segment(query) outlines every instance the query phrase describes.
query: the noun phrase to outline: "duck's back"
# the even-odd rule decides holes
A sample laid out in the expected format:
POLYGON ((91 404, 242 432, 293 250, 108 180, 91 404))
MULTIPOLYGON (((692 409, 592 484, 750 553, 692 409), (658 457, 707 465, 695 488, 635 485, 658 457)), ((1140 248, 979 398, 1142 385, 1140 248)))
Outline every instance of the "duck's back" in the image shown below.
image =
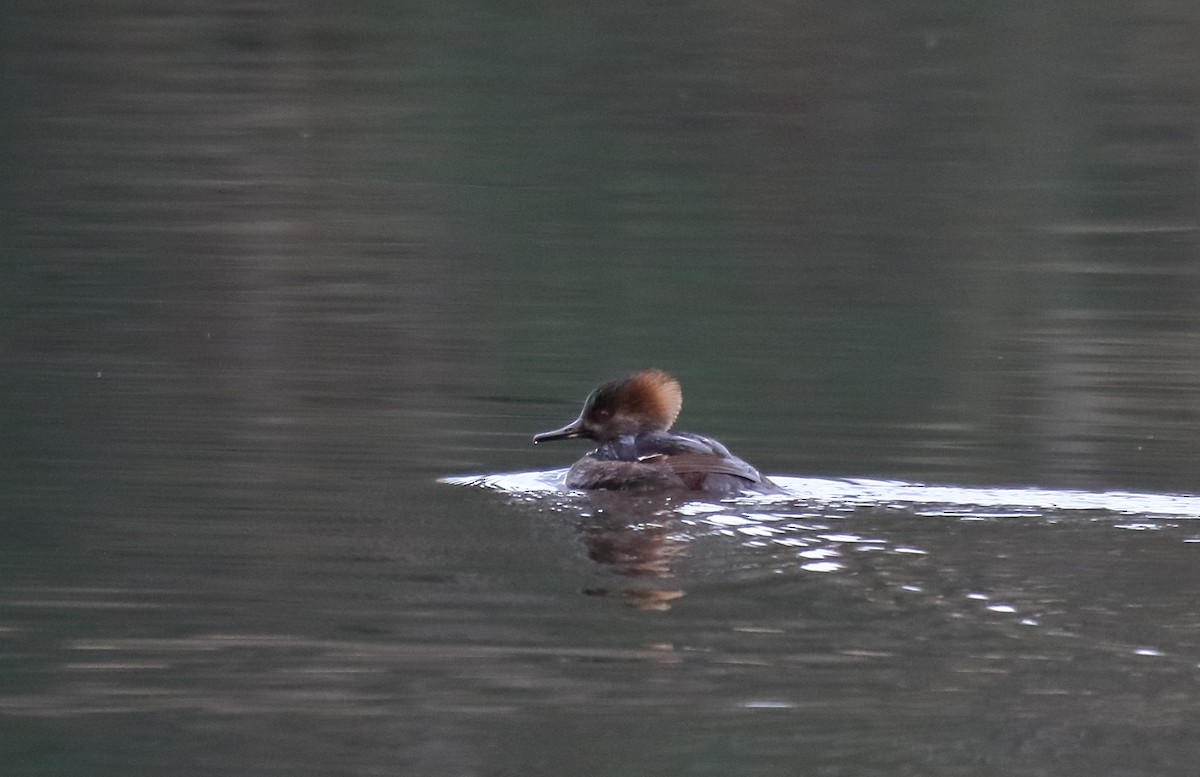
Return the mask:
POLYGON ((568 486, 586 488, 635 488, 671 486, 717 494, 731 494, 745 491, 761 493, 777 493, 780 489, 745 461, 735 456, 720 442, 697 434, 678 432, 652 431, 622 437, 601 445, 572 469, 577 485, 571 484, 572 476, 568 477, 568 486), (582 485, 581 478, 586 472, 591 482, 604 481, 604 485, 582 485), (595 464, 585 464, 587 459, 592 459, 595 464))

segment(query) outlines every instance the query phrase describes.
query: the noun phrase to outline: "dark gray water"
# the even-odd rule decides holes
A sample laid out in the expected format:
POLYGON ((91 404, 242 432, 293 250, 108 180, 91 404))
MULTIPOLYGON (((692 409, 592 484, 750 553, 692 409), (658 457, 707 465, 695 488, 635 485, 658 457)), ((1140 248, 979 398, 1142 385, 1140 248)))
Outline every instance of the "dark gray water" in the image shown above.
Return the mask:
POLYGON ((325 11, 270 3, 107 3, 8 9, 0 20, 4 128, 0 281, 0 753, 8 775, 1049 775, 1191 776, 1200 757, 1200 463, 1200 188, 1197 5, 1166 3, 723 5, 404 3, 325 11), (568 421, 595 382, 647 365, 675 372, 685 388, 682 428, 713 435, 792 489, 784 498, 711 505, 672 498, 576 497, 544 489, 549 474, 583 452, 576 443, 531 447, 530 435, 568 421))

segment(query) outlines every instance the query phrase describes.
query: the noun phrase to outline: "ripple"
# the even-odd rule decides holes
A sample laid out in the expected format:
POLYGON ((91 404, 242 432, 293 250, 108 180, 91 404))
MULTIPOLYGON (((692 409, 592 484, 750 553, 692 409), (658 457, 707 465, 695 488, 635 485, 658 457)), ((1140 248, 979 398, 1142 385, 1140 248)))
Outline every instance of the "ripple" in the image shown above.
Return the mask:
MULTIPOLYGON (((843 513, 858 507, 908 510, 927 517, 951 517, 967 520, 1025 517, 1035 517, 1044 513, 1097 512, 1146 518, 1200 519, 1200 496, 1116 491, 1099 492, 1029 488, 991 488, 938 486, 892 480, 809 478, 772 475, 771 479, 787 490, 782 494, 746 496, 721 501, 755 509, 740 516, 758 521, 814 516, 763 510, 764 506, 778 507, 782 510, 794 510, 797 505, 816 507, 824 514, 843 513)), ((563 485, 566 469, 542 471, 474 475, 442 478, 440 482, 454 485, 486 488, 516 495, 569 493, 563 485)), ((690 514, 713 512, 712 501, 695 500, 688 509, 690 514)), ((1123 524, 1123 528, 1150 528, 1143 524, 1123 524)))

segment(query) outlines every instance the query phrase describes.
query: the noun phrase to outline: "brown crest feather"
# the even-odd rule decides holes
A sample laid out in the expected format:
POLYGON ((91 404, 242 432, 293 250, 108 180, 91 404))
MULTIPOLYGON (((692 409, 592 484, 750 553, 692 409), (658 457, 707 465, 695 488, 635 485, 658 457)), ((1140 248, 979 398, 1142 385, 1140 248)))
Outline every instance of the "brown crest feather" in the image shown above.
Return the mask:
POLYGON ((667 430, 673 425, 679 414, 682 406, 682 392, 678 381, 666 372, 656 369, 649 369, 633 374, 628 380, 632 394, 647 414, 656 419, 664 421, 663 430, 667 430))

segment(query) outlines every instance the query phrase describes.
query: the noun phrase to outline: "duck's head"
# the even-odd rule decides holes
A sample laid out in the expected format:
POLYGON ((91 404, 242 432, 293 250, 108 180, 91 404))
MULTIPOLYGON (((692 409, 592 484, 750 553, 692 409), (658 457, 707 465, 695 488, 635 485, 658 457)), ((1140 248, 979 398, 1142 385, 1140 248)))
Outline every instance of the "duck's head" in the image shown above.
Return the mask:
POLYGON ((624 379, 612 381, 601 385, 589 395, 578 418, 564 427, 534 436, 533 443, 572 438, 585 438, 604 443, 628 435, 649 431, 664 431, 670 428, 679 414, 682 403, 682 394, 678 380, 660 370, 652 369, 638 372, 624 379))

